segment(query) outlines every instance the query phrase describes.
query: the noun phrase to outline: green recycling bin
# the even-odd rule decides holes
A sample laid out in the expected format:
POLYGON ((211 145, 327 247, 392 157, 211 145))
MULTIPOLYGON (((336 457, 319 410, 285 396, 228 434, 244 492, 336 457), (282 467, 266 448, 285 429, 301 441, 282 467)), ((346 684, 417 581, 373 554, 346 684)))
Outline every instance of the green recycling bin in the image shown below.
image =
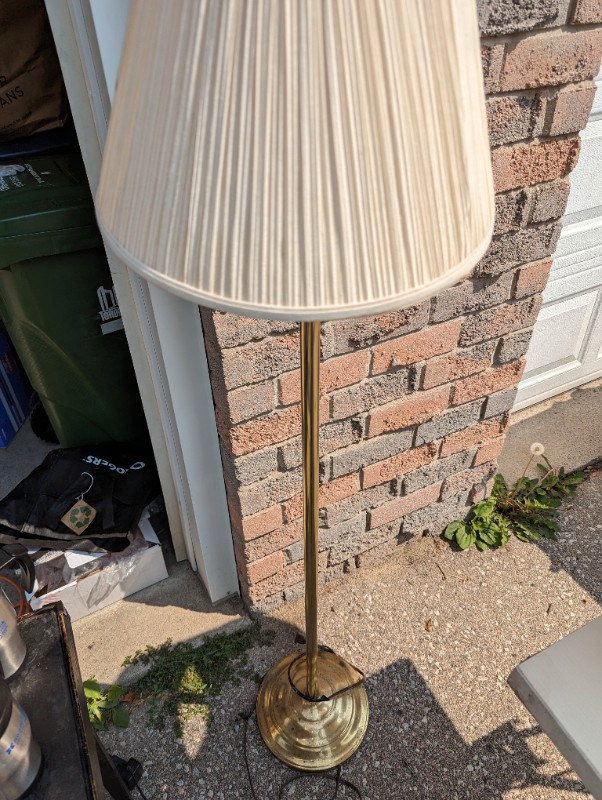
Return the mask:
POLYGON ((61 445, 72 446, 111 440, 130 441, 145 433, 145 424, 129 351, 101 238, 95 220, 93 204, 81 158, 69 156, 41 156, 0 162, 0 313, 33 387, 38 393, 61 445))

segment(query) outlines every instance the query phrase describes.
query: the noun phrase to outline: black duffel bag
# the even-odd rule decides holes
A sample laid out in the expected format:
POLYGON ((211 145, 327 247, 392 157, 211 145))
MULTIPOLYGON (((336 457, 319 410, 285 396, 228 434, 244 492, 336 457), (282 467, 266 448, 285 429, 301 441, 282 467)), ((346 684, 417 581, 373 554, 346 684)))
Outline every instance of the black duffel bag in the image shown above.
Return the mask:
POLYGON ((129 545, 144 508, 160 491, 154 459, 149 448, 137 444, 111 443, 53 450, 35 470, 15 487, 0 503, 0 545, 19 541, 28 547, 62 550, 70 549, 91 552, 120 552, 129 545))

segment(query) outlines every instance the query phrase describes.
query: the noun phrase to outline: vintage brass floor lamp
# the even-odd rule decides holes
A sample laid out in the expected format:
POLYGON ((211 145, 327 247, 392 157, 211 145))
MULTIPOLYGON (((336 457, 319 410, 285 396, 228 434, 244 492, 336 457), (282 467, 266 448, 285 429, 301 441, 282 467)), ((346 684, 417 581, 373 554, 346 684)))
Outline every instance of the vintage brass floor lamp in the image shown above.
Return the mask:
POLYGON ((355 752, 365 734, 368 718, 367 695, 356 670, 333 652, 318 648, 318 418, 320 321, 375 314, 417 303, 466 277, 489 243, 493 222, 493 196, 476 14, 471 0, 133 0, 97 199, 100 225, 110 246, 124 262, 152 282, 196 303, 239 314, 301 321, 301 336, 307 645, 304 652, 287 657, 268 672, 257 698, 258 723, 266 744, 279 759, 299 769, 318 771, 338 765, 355 752))

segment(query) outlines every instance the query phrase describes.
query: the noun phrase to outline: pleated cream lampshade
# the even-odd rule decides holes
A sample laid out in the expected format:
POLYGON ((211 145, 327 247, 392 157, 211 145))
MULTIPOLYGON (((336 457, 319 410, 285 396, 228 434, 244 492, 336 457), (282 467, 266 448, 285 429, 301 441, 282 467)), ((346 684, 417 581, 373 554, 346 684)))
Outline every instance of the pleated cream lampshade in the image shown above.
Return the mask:
POLYGON ((97 198, 99 222, 110 246, 133 270, 170 291, 204 305, 251 316, 308 320, 322 320, 371 314, 414 304, 465 277, 487 248, 493 224, 493 194, 476 14, 473 0, 133 0, 97 198))

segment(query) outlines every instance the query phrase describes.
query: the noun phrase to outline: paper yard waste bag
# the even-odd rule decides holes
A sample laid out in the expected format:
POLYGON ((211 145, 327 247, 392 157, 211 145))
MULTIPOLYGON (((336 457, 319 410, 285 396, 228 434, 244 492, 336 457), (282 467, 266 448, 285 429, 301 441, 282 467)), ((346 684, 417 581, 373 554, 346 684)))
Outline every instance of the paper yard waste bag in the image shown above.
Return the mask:
POLYGON ((69 108, 61 72, 43 0, 1 0, 0 5, 0 141, 6 141, 63 126, 68 116, 69 108))

